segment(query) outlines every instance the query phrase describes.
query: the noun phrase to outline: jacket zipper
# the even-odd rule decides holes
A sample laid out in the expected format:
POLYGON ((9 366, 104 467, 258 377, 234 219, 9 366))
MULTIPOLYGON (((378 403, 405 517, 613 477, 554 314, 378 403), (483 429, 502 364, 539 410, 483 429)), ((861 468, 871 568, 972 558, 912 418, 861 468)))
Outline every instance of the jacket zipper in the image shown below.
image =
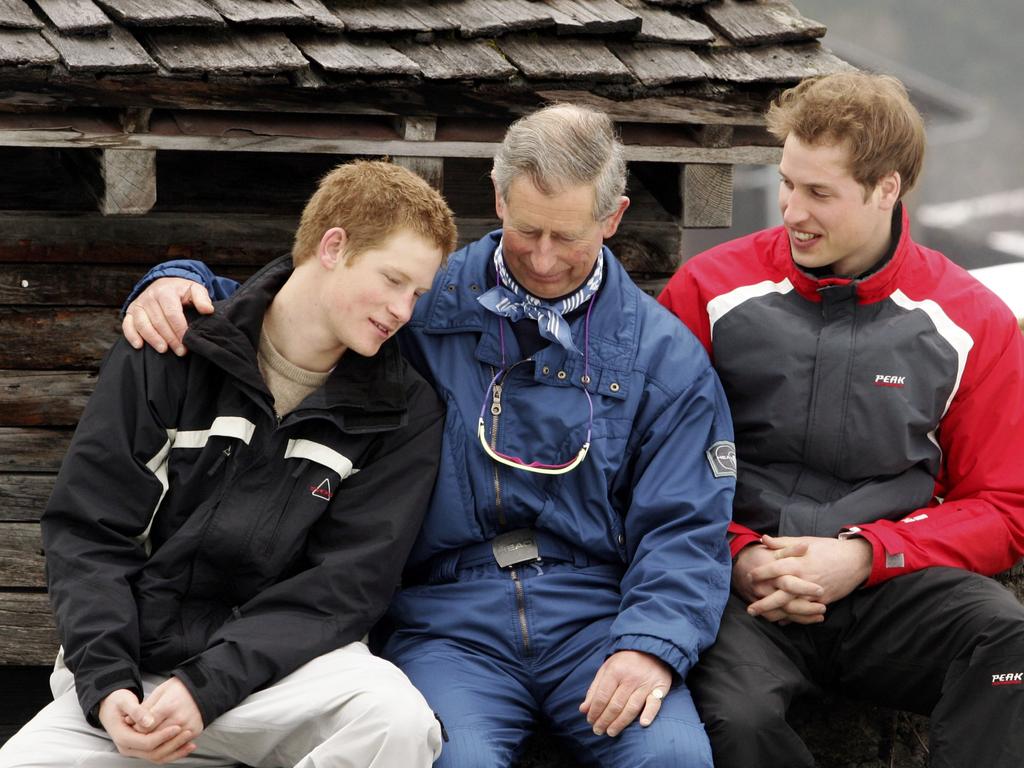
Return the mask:
POLYGON ((531 656, 530 638, 527 621, 524 590, 517 567, 513 567, 511 571, 511 577, 514 583, 518 616, 521 634, 523 642, 524 656, 531 656))
MULTIPOLYGON (((495 383, 492 394, 491 412, 492 416, 490 445, 492 450, 497 451, 497 434, 499 418, 501 411, 501 397, 502 387, 500 383, 495 383)), ((497 515, 499 528, 505 528, 507 524, 502 504, 500 475, 497 462, 492 462, 492 467, 495 498, 495 508, 497 515)), ((492 377, 496 374, 492 366, 491 371, 492 377)))

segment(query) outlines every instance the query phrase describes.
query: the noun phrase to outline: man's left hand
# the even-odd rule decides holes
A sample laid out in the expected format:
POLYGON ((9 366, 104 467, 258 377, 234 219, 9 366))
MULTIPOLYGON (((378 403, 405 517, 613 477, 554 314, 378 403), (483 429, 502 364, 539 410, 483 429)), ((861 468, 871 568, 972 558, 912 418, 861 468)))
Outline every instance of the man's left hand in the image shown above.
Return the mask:
POLYGON ((607 658, 598 671, 580 708, 597 735, 616 736, 639 716, 641 725, 646 727, 654 720, 660 709, 663 697, 668 695, 672 681, 672 671, 665 663, 652 655, 635 651, 619 651, 607 658))

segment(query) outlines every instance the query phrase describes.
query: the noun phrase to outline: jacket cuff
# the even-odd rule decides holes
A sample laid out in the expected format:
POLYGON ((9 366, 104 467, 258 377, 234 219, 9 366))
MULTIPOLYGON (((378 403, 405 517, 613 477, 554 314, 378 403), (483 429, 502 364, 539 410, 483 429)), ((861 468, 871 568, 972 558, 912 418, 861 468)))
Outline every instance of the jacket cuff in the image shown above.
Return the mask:
POLYGON ((872 557, 871 572, 867 580, 861 587, 865 588, 875 586, 893 577, 906 572, 904 568, 904 558, 902 552, 895 549, 890 553, 875 531, 856 526, 852 526, 845 529, 839 534, 840 538, 860 537, 869 542, 872 548, 872 557))
POLYGON ((153 267, 138 281, 122 305, 121 312, 122 317, 130 304, 151 283, 159 278, 170 277, 178 277, 200 283, 209 290, 214 280, 214 274, 203 263, 190 260, 172 260, 153 267))
POLYGON ((192 660, 173 670, 171 674, 182 682, 188 690, 200 713, 204 728, 208 727, 215 719, 232 707, 216 701, 216 697, 211 689, 212 682, 202 669, 201 663, 196 660, 192 660))
POLYGON ((673 669, 680 679, 685 680, 686 676, 696 661, 696 657, 692 658, 676 645, 660 638, 647 635, 624 635, 613 643, 609 656, 615 652, 628 650, 646 653, 659 659, 673 669))
POLYGON ((730 549, 730 556, 734 559, 744 547, 760 542, 760 535, 753 532, 734 532, 730 531, 730 539, 729 543, 730 549))
POLYGON ((137 669, 121 667, 113 670, 92 675, 83 680, 75 674, 75 682, 80 705, 87 721, 92 727, 103 728, 98 716, 100 705, 107 696, 117 690, 125 689, 133 692, 141 703, 143 696, 141 680, 137 669))

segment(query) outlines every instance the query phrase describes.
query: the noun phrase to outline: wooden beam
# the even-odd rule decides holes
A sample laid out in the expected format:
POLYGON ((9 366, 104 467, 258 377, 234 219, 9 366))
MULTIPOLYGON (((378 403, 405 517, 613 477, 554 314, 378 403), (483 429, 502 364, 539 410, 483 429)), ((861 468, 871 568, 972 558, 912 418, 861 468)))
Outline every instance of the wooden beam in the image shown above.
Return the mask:
POLYGON ((39 524, 35 523, 2 523, 0 527, 0 588, 21 587, 42 587, 46 585, 39 524))
POLYGON ((733 174, 733 167, 729 165, 685 164, 681 170, 683 228, 709 228, 730 227, 732 222, 733 174))
POLYGON ((0 663, 7 665, 52 665, 59 645, 49 600, 46 593, 0 592, 0 663))
POLYGON ((0 471, 11 472, 53 472, 57 471, 70 443, 71 431, 11 428, 0 427, 0 471))
MULTIPOLYGON (((493 158, 500 145, 497 141, 440 141, 378 140, 358 138, 338 138, 240 135, 220 136, 143 134, 115 135, 84 130, 56 128, 44 131, 27 131, 23 129, 0 129, 0 146, 76 149, 101 147, 139 150, 285 152, 369 156, 394 156, 461 158, 493 158)), ((683 146, 651 146, 627 144, 624 150, 628 161, 687 162, 722 164, 776 164, 781 154, 780 147, 752 145, 723 148, 683 146)))
POLYGON ((0 369, 0 426, 11 427, 46 426, 75 426, 95 386, 96 376, 93 372, 70 371, 29 371, 0 369))
POLYGON ((0 368, 37 370, 72 369, 95 369, 113 342, 120 337, 120 318, 117 309, 40 309, 0 308, 0 368))
POLYGON ((54 486, 55 474, 14 474, 0 473, 0 522, 38 522, 54 486))
POLYGON ((97 202, 100 212, 106 215, 138 215, 147 213, 156 202, 156 151, 151 149, 111 149, 94 151, 66 153, 66 157, 71 167, 77 170, 97 202))
MULTIPOLYGON (((425 157, 400 155, 393 158, 393 162, 418 174, 436 189, 440 191, 443 187, 444 175, 444 159, 440 157, 425 157)), ((437 128, 436 119, 428 117, 415 117, 411 116, 397 119, 398 134, 406 141, 417 142, 434 142, 437 128)))

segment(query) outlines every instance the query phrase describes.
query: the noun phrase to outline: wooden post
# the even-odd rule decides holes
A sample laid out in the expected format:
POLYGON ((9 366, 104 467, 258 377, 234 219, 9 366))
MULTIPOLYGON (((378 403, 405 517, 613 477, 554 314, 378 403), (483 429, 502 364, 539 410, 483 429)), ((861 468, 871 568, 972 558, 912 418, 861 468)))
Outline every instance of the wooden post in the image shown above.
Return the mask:
POLYGON ((72 151, 64 153, 70 164, 80 175, 97 201, 100 212, 106 215, 141 215, 150 211, 156 200, 156 151, 143 149, 105 149, 72 151))
MULTIPOLYGON (((707 228, 728 227, 732 224, 733 166, 724 164, 686 164, 681 166, 682 228, 707 228)), ((702 147, 731 147, 733 131, 731 126, 709 125, 698 130, 698 138, 702 147)))
MULTIPOLYGON (((443 185, 443 179, 444 159, 440 157, 419 157, 397 156, 392 159, 396 163, 416 173, 422 177, 436 189, 441 190, 443 185)), ((415 117, 406 117, 399 120, 398 130, 403 139, 410 141, 434 141, 436 133, 436 122, 435 118, 415 117)))

